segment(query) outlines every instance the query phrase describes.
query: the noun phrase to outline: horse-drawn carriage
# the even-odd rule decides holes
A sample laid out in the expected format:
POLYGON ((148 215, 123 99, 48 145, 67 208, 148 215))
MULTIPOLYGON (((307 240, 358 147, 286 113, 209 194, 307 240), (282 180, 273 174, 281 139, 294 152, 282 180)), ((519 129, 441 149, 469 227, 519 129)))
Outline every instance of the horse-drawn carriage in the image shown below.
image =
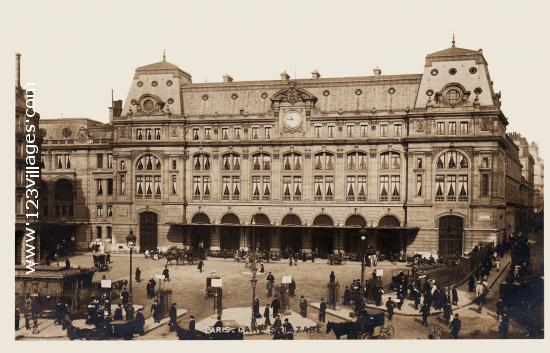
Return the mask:
POLYGON ((175 247, 168 248, 166 252, 165 257, 167 261, 167 264, 171 265, 175 263, 177 265, 189 264, 191 265, 195 263, 195 258, 193 254, 190 250, 182 249, 175 247))
POLYGON ((93 257, 94 268, 99 272, 104 271, 109 271, 109 267, 108 258, 107 254, 94 254, 93 257))
POLYGON ((392 325, 385 326, 385 313, 381 311, 377 313, 361 315, 355 322, 328 322, 326 326, 326 333, 333 332, 338 340, 343 336, 345 336, 349 339, 391 339, 394 337, 395 331, 392 325))

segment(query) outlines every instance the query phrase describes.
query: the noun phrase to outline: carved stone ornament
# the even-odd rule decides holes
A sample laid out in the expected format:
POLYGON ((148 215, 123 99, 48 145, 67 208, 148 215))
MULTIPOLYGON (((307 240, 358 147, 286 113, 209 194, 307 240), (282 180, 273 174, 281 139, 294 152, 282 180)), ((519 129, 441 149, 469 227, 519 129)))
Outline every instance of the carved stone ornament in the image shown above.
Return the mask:
POLYGON ((482 117, 480 121, 480 127, 482 131, 492 131, 493 121, 494 120, 490 117, 482 117))
POLYGON ((67 128, 63 128, 61 132, 62 132, 62 136, 65 138, 67 138, 71 137, 72 133, 72 130, 71 129, 66 127, 67 128))
POLYGON ((173 127, 171 130, 171 136, 174 137, 178 137, 178 131, 177 127, 173 127))
POLYGON ((375 149, 370 149, 370 152, 369 153, 371 158, 376 158, 377 154, 377 150, 375 149))
POLYGON ((424 132, 424 122, 421 120, 416 120, 414 124, 415 128, 415 132, 424 132))
POLYGON ((77 134, 77 138, 79 142, 85 142, 90 139, 93 138, 88 130, 88 129, 83 126, 81 126, 77 134))
POLYGON ((123 126, 118 127, 118 137, 121 138, 127 138, 127 127, 125 125, 121 125, 123 126))

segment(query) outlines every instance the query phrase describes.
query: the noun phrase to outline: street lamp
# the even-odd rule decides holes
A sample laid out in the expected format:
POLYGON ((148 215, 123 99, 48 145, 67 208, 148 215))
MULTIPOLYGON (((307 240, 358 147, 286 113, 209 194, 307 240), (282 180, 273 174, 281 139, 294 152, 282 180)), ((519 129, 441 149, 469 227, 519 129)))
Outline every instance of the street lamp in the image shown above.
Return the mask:
POLYGON ((361 241, 361 252, 362 250, 361 259, 361 287, 363 291, 364 285, 365 263, 365 248, 366 240, 368 233, 368 232, 363 225, 359 232, 358 231, 361 241))
POLYGON ((134 248, 136 244, 137 237, 134 234, 132 229, 130 229, 130 231, 127 237, 126 236, 127 245, 130 251, 130 258, 129 279, 129 291, 130 303, 133 304, 132 295, 132 253, 134 248))
POLYGON ((254 217, 253 217, 251 222, 252 226, 252 245, 253 249, 251 255, 251 267, 252 277, 251 281, 252 291, 252 306, 251 327, 252 331, 256 330, 257 325, 256 321, 256 317, 254 311, 255 298, 257 280, 256 277, 257 270, 256 265, 256 254, 255 231, 255 227, 256 223, 254 217))

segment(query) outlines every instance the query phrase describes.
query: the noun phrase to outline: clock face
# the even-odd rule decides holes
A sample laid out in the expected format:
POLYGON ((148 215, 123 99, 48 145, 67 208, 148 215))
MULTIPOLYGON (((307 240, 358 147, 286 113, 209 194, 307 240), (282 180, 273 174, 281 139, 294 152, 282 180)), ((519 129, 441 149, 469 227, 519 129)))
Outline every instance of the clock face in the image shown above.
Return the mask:
POLYGON ((287 127, 291 129, 295 129, 299 127, 302 123, 302 118, 301 114, 295 111, 290 111, 292 112, 287 113, 285 117, 284 118, 284 123, 287 127))

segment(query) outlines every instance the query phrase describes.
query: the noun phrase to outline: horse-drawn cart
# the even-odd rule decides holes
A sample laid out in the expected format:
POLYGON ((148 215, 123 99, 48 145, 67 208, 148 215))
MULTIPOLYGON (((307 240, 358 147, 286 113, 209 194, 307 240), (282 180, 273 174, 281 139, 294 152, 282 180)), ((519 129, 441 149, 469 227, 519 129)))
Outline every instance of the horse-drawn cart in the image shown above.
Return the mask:
POLYGON ((392 339, 396 333, 392 325, 385 326, 385 312, 381 311, 377 313, 372 313, 361 316, 354 322, 328 322, 326 326, 326 333, 333 332, 338 340, 343 336, 345 336, 349 339, 392 339))

